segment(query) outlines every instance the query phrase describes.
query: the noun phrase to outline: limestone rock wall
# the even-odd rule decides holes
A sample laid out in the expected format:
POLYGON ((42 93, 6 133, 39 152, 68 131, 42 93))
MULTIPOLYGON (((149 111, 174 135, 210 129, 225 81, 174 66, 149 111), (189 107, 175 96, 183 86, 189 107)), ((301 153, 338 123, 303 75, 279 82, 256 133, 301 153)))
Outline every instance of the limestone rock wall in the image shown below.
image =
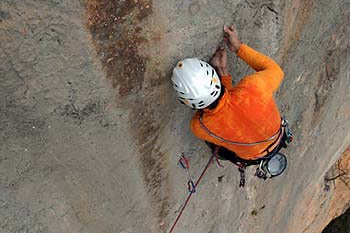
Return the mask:
MULTIPOLYGON (((179 223, 175 232, 321 232, 331 219, 345 210, 350 202, 347 188, 340 190, 335 182, 324 182, 333 175, 334 165, 350 144, 350 71, 349 67, 350 1, 300 0, 291 1, 227 0, 212 1, 110 0, 17 1, 1 0, 0 5, 0 217, 0 232, 166 232, 187 194, 185 174, 177 165, 178 153, 185 152, 190 158, 192 176, 197 178, 211 154, 206 146, 191 134, 187 125, 193 112, 177 102, 170 81, 171 69, 179 59, 194 56, 209 60, 222 37, 222 24, 236 23, 242 41, 276 59, 287 74, 276 98, 282 112, 290 121, 296 140, 286 152, 290 164, 285 174, 273 180, 261 181, 253 177, 254 169, 248 169, 246 188, 238 188, 239 175, 236 168, 224 162, 225 168, 221 169, 211 166, 179 223), (338 197, 342 197, 344 205, 333 205, 338 197)), ((230 54, 230 70, 236 82, 252 71, 248 66, 230 54)))

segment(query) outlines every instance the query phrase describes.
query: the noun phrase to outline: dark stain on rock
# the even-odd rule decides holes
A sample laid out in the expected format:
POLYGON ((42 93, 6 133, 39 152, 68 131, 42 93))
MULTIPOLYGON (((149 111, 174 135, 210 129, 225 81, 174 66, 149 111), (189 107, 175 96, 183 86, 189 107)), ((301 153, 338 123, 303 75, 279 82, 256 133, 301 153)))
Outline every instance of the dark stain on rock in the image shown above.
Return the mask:
POLYGON ((29 144, 33 146, 43 147, 47 142, 47 131, 46 116, 39 116, 35 115, 35 107, 23 104, 24 100, 13 94, 15 90, 4 88, 5 92, 1 93, 0 97, 2 97, 0 103, 0 141, 5 144, 7 140, 13 137, 20 139, 29 144))
POLYGON ((324 72, 320 75, 320 79, 318 81, 317 88, 318 86, 316 93, 315 92, 316 102, 316 106, 315 104, 316 111, 318 111, 324 107, 326 100, 330 94, 330 90, 334 88, 334 83, 336 80, 338 76, 339 70, 339 58, 336 53, 333 52, 335 51, 330 51, 326 57, 326 61, 324 65, 324 72))
POLYGON ((70 118, 74 120, 78 125, 82 124, 85 120, 92 116, 94 117, 98 116, 102 116, 101 115, 103 111, 103 107, 101 103, 97 102, 98 103, 92 102, 90 102, 81 108, 77 107, 74 103, 72 103, 65 105, 61 113, 62 116, 65 116, 70 118))
POLYGON ((300 39, 303 30, 305 26, 309 21, 312 15, 312 11, 315 5, 315 0, 296 0, 289 3, 287 3, 293 5, 294 3, 296 8, 292 7, 288 7, 286 12, 284 13, 285 17, 284 21, 284 25, 282 33, 283 34, 282 38, 282 46, 280 49, 282 64, 283 67, 288 56, 295 47, 300 39), (294 22, 292 25, 290 22, 292 19, 294 22))
POLYGON ((323 112, 324 112, 327 101, 332 94, 334 94, 333 89, 334 91, 338 79, 340 75, 340 67, 344 67, 344 62, 348 61, 348 55, 350 50, 349 43, 347 39, 344 35, 349 25, 350 15, 350 11, 345 11, 341 14, 342 18, 336 26, 334 32, 328 41, 324 46, 326 46, 327 52, 321 67, 320 68, 321 72, 318 79, 316 84, 314 112, 312 124, 315 125, 321 117, 323 112))
MULTIPOLYGON (((160 138, 161 130, 161 126, 166 123, 164 118, 158 117, 159 112, 162 112, 163 106, 155 106, 151 103, 157 102, 157 97, 150 95, 143 98, 139 98, 136 102, 138 107, 134 107, 139 111, 133 111, 132 115, 133 135, 137 142, 140 153, 140 162, 147 191, 151 197, 151 203, 156 213, 157 221, 160 222, 168 215, 170 208, 169 209, 170 204, 168 200, 170 195, 171 189, 168 178, 167 165, 167 160, 166 151, 163 151, 161 141, 165 139, 160 138)), ((166 227, 164 224, 161 228, 166 227)))
POLYGON ((135 93, 141 89, 144 78, 145 68, 145 63, 149 60, 147 56, 138 54, 138 47, 148 40, 140 34, 135 32, 138 24, 141 20, 146 18, 152 11, 152 2, 148 0, 131 1, 107 0, 87 0, 87 13, 88 17, 87 26, 91 33, 97 53, 105 67, 106 72, 112 83, 113 87, 118 89, 119 95, 124 96, 130 94, 135 93))
POLYGON ((0 22, 5 21, 3 20, 8 20, 10 17, 9 13, 4 11, 1 11, 0 9, 0 22))
MULTIPOLYGON (((123 107, 131 108, 130 128, 140 153, 140 167, 142 172, 145 185, 157 223, 160 223, 169 214, 169 199, 171 188, 168 178, 166 152, 162 147, 160 136, 161 132, 161 126, 166 123, 166 107, 161 104, 153 104, 159 102, 160 91, 156 89, 165 82, 152 82, 153 79, 162 80, 162 78, 153 77, 159 73, 153 71, 158 70, 154 62, 151 62, 153 58, 139 52, 140 47, 146 47, 155 40, 155 33, 148 28, 144 28, 143 23, 152 13, 152 0, 134 0, 130 1, 112 0, 87 0, 86 8, 87 16, 87 26, 92 36, 92 41, 103 66, 106 72, 107 77, 111 81, 113 88, 117 89, 118 101, 123 107), (146 64, 153 74, 148 77, 145 76, 146 64), (152 88, 143 87, 144 82, 150 84, 152 88)), ((165 228, 166 224, 156 224, 156 227, 165 228)))

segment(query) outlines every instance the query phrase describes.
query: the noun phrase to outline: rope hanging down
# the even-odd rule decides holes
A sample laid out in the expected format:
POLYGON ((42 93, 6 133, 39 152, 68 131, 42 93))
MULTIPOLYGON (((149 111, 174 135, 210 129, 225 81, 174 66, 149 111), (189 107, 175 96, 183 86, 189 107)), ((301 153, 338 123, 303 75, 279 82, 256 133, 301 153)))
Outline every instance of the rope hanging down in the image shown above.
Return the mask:
MULTIPOLYGON (((219 147, 216 147, 214 152, 211 156, 209 160, 201 174, 194 185, 193 189, 189 191, 188 197, 186 199, 180 211, 173 224, 168 233, 172 233, 175 227, 183 213, 183 212, 187 205, 192 195, 195 191, 199 183, 203 177, 210 165, 214 157, 215 157, 217 160, 218 156, 219 147)), ((189 168, 188 162, 185 160, 184 159, 185 165, 184 163, 185 167, 180 161, 181 166, 188 168, 189 168)))

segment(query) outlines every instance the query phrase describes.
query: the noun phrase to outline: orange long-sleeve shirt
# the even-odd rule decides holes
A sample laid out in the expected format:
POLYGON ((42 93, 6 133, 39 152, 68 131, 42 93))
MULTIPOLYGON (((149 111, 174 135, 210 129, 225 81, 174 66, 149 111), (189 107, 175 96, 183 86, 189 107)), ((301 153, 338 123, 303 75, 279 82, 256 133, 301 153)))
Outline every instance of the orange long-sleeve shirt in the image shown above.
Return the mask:
MULTIPOLYGON (((221 81, 226 89, 224 94, 217 107, 211 110, 207 109, 203 110, 202 122, 211 132, 220 137, 230 141, 245 143, 252 143, 265 140, 276 134, 280 128, 281 118, 278 108, 273 98, 273 94, 279 86, 283 78, 284 74, 280 67, 270 58, 258 52, 242 43, 237 55, 256 71, 254 74, 246 76, 236 85, 232 87, 232 76, 227 76, 221 77, 221 81)), ((252 146, 233 145, 218 139, 208 134, 200 125, 199 119, 201 111, 197 111, 191 121, 190 127, 194 134, 199 138, 224 147, 234 152, 240 157, 244 159, 254 159, 262 156, 262 152, 273 142, 270 141, 252 146)))

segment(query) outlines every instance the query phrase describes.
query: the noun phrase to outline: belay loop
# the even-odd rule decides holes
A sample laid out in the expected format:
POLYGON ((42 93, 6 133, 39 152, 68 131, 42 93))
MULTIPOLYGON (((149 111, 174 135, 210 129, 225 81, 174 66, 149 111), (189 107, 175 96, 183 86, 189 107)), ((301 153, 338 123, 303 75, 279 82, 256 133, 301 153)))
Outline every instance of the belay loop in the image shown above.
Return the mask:
MULTIPOLYGON (((261 153, 266 152, 265 156, 254 160, 250 160, 236 159, 230 161, 238 166, 238 170, 240 174, 239 187, 244 187, 246 182, 245 181, 245 173, 246 167, 253 165, 258 165, 255 175, 259 178, 266 180, 268 178, 276 177, 283 173, 287 166, 287 159, 285 155, 279 152, 281 148, 286 148, 288 144, 293 141, 293 135, 289 127, 288 122, 285 118, 282 118, 280 128, 277 134, 274 135, 267 140, 259 142, 248 144, 234 142, 230 142, 231 144, 235 144, 247 146, 255 145, 269 140, 273 138, 276 140, 261 153), (278 139, 279 141, 277 145, 274 149, 270 150, 271 145, 277 142, 278 139)), ((215 152, 215 157, 217 160, 221 157, 215 152)), ((221 137, 220 140, 224 140, 221 137)), ((229 142, 226 139, 225 142, 229 142)), ((211 135, 214 136, 210 131, 211 135)), ((214 147, 217 149, 219 147, 214 147)), ((215 137, 218 138, 218 136, 215 137)), ((220 163, 217 164, 220 165, 220 163)))

